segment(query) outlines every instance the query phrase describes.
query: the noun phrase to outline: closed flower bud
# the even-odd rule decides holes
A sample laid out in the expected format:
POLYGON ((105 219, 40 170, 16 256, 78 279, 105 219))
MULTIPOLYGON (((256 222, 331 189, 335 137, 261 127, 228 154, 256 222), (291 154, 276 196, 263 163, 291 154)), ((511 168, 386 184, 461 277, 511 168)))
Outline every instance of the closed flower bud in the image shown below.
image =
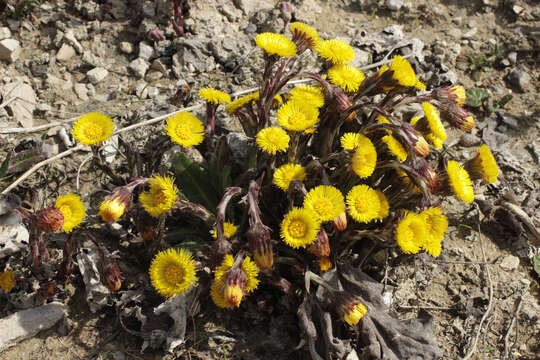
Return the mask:
POLYGON ((122 282, 124 278, 121 273, 120 269, 116 262, 112 261, 107 261, 107 262, 102 270, 101 278, 102 284, 106 286, 109 290, 113 291, 117 291, 121 288, 122 282))
POLYGON ((472 115, 466 110, 452 103, 448 104, 445 104, 441 112, 441 118, 448 122, 450 125, 463 131, 470 131, 475 125, 475 121, 472 115))
POLYGON ((360 320, 367 312, 367 310, 360 300, 355 297, 344 291, 339 291, 334 294, 335 302, 337 306, 337 310, 342 320, 346 322, 352 326, 356 325, 360 320))
POLYGON ((336 217, 333 221, 333 226, 336 230, 341 232, 347 229, 347 219, 346 212, 342 212, 341 214, 336 217))
POLYGON ((100 205, 98 215, 100 215, 103 221, 110 222, 116 221, 123 215, 131 200, 131 190, 126 187, 118 187, 109 195, 105 199, 100 205))
POLYGON ((450 102, 458 106, 464 106, 466 99, 466 92, 463 86, 453 86, 451 87, 446 87, 434 89, 432 94, 434 98, 440 101, 446 102, 450 102))
POLYGON ((414 129, 411 124, 407 123, 403 123, 400 129, 395 131, 398 137, 402 139, 407 145, 413 149, 416 154, 422 157, 426 157, 430 152, 429 145, 425 139, 420 132, 414 129))
POLYGON ((146 211, 139 211, 137 215, 137 219, 135 224, 138 232, 141 237, 145 242, 149 243, 153 241, 157 237, 159 232, 158 225, 158 220, 149 215, 146 211))
POLYGON ((310 245, 309 250, 311 253, 320 258, 321 257, 328 257, 330 254, 330 247, 327 232, 323 229, 321 229, 318 234, 316 239, 315 242, 310 245))
POLYGON ((431 193, 436 193, 440 185, 439 181, 439 177, 437 171, 432 167, 429 164, 425 159, 419 159, 415 166, 416 171, 420 177, 424 182, 431 193))
POLYGON ((254 257, 255 262, 260 269, 271 269, 273 266, 273 252, 270 234, 270 229, 261 223, 256 222, 252 229, 249 230, 246 234, 249 242, 250 250, 254 257))
POLYGON ((329 258, 330 257, 322 257, 317 260, 320 271, 323 272, 327 271, 332 268, 332 264, 329 258))
POLYGON ((225 275, 227 276, 225 285, 224 290, 224 295, 225 299, 230 305, 235 307, 239 307, 243 297, 246 287, 247 277, 245 273, 239 268, 233 268, 225 275))
POLYGON ((61 229, 64 224, 64 217, 62 213, 58 208, 54 207, 50 207, 40 211, 37 215, 37 223, 39 228, 45 232, 50 233, 56 232, 61 229))

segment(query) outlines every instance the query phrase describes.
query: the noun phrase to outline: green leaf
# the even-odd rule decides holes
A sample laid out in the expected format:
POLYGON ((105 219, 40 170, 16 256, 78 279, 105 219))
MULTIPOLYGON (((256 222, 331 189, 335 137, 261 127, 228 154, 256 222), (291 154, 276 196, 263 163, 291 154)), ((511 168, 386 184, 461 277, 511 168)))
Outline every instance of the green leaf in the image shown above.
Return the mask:
POLYGON ((534 258, 533 262, 534 264, 534 269, 536 273, 540 276, 540 253, 538 253, 534 258))
POLYGON ((469 88, 466 92, 466 104, 473 107, 479 107, 483 104, 484 100, 488 99, 489 98, 489 94, 486 90, 475 88, 469 88))
POLYGON ((497 102, 497 107, 503 108, 508 102, 512 100, 513 96, 510 94, 508 94, 504 96, 497 102))
POLYGON ((184 154, 179 151, 173 163, 173 170, 176 176, 176 181, 179 186, 182 193, 192 202, 201 204, 209 210, 215 212, 217 205, 220 200, 221 194, 216 191, 212 184, 212 180, 208 171, 195 163, 184 154))

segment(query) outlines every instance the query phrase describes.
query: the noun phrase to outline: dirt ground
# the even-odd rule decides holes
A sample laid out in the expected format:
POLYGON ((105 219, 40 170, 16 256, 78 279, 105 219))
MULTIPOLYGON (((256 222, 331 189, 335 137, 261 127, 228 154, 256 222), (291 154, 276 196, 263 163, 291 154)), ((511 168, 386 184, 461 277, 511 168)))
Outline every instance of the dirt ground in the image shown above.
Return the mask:
MULTIPOLYGON (((517 203, 531 218, 535 226, 540 228, 539 153, 540 110, 538 101, 539 75, 540 8, 537 1, 456 0, 448 1, 408 1, 398 10, 390 10, 382 0, 291 0, 292 21, 302 21, 316 28, 323 37, 351 39, 366 57, 359 67, 382 59, 390 48, 378 49, 372 42, 372 35, 399 24, 405 39, 418 38, 423 45, 424 63, 415 63, 420 77, 430 88, 452 82, 485 91, 487 99, 481 107, 469 107, 478 122, 469 139, 452 132, 447 143, 455 145, 465 159, 480 141, 487 142, 494 151, 502 173, 498 182, 475 193, 484 205, 478 208, 449 200, 444 206, 451 220, 440 258, 406 256, 394 250, 376 253, 365 268, 372 277, 394 288, 392 306, 403 319, 415 317, 421 308, 434 316, 435 335, 446 359, 463 358, 477 338, 477 347, 472 359, 502 359, 505 355, 510 359, 539 359, 540 350, 540 279, 531 262, 539 249, 528 245, 526 232, 515 228, 513 220, 491 214, 495 204, 511 191, 517 203), (511 93, 511 100, 493 112, 487 108, 511 93), (489 307, 490 312, 479 329, 480 320, 489 307)), ((255 86, 252 74, 263 63, 251 40, 260 31, 282 31, 285 22, 268 16, 275 0, 206 1, 190 0, 185 22, 187 40, 192 41, 193 54, 175 58, 164 46, 156 45, 154 51, 172 63, 147 60, 149 67, 141 77, 129 65, 138 55, 148 29, 158 27, 169 41, 176 38, 167 18, 166 1, 110 1, 113 10, 105 11, 102 2, 76 1, 42 1, 17 22, 0 15, 0 27, 8 26, 22 45, 21 57, 12 65, 0 61, 0 86, 19 80, 33 87, 38 104, 34 112, 33 126, 69 118, 95 110, 118 115, 120 127, 173 111, 192 102, 178 103, 175 95, 180 84, 189 84, 194 95, 201 88, 210 86, 233 92, 255 86), (106 79, 92 84, 86 74, 96 66, 109 70, 106 79), (64 42, 76 49, 67 60, 52 60, 64 42), (80 47, 63 40, 71 28, 80 47)), ((306 348, 294 349, 301 341, 294 314, 281 313, 258 318, 238 310, 230 313, 213 308, 190 319, 186 347, 171 355, 154 349, 140 353, 142 340, 119 327, 115 312, 109 309, 91 313, 80 290, 74 291, 69 301, 69 320, 1 353, 0 360, 25 359, 279 359, 309 359, 306 348)), ((37 172, 14 192, 25 194, 32 187, 39 195, 37 204, 72 189, 81 162, 89 155, 79 153, 37 172)), ((41 132, 29 134, 0 134, 0 142, 23 148, 26 140, 47 143, 52 155, 67 148, 58 135, 61 125, 41 132)), ((104 180, 82 166, 80 193, 94 196, 104 180)), ((130 133, 128 139, 144 147, 157 127, 147 127, 130 133)), ((0 128, 18 126, 12 114, 0 108, 0 128)), ((233 129, 239 126, 225 116, 225 126, 233 129)), ((5 308, 0 313, 3 317, 15 309, 5 308)), ((6 154, 0 148, 0 160, 6 154)), ((10 182, 0 183, 2 189, 10 182)))

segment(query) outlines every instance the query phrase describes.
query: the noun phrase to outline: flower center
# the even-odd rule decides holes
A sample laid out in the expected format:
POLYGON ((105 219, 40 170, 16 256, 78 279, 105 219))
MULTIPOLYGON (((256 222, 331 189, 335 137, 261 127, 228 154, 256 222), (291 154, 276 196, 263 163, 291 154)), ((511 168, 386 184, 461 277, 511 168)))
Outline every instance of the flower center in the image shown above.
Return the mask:
POLYGON ((101 127, 94 124, 88 124, 84 129, 84 133, 87 138, 92 139, 96 139, 101 137, 103 133, 103 129, 101 127))
POLYGON ((315 211, 320 215, 327 214, 331 211, 333 207, 331 201, 327 199, 323 198, 315 202, 313 206, 315 211))
POLYGON ((169 284, 176 284, 182 282, 184 276, 184 272, 183 269, 176 265, 168 265, 165 270, 164 275, 164 276, 166 280, 169 284))
POLYGON ((361 213, 367 212, 369 210, 369 206, 368 202, 362 199, 357 199, 354 204, 357 211, 361 213))
POLYGON ((178 124, 175 128, 175 133, 181 140, 185 140, 189 139, 192 135, 192 133, 191 129, 188 125, 184 124, 178 124))
POLYGON ((67 220, 72 216, 72 212, 71 208, 67 205, 62 205, 59 209, 60 211, 63 215, 65 220, 67 220))
POLYGON ((154 196, 154 203, 157 205, 166 203, 167 199, 166 195, 165 194, 162 190, 159 190, 154 196))
POLYGON ((278 143, 280 139, 280 135, 276 133, 269 133, 267 138, 271 144, 276 144, 278 143))
POLYGON ((304 114, 299 112, 296 112, 292 114, 289 119, 289 123, 292 125, 294 125, 298 126, 304 123, 306 119, 305 115, 304 114))
POLYGON ((307 227, 306 227, 305 223, 299 220, 295 220, 290 223, 290 224, 288 228, 289 232, 293 237, 298 238, 304 237, 307 231, 307 227))

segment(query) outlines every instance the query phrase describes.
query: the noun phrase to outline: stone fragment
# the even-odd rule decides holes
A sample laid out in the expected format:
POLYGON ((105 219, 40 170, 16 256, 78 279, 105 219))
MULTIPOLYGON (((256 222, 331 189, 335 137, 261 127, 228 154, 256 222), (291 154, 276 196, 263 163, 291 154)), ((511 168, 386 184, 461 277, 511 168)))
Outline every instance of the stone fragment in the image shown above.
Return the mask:
POLYGON ((134 49, 134 47, 131 43, 127 42, 122 42, 119 44, 119 48, 121 52, 125 54, 129 54, 133 53, 134 49))
POLYGON ((505 257, 504 257, 500 264, 500 267, 504 270, 508 271, 512 271, 518 268, 520 262, 519 258, 513 255, 509 255, 505 257))
POLYGON ((144 78, 145 75, 147 70, 149 69, 150 65, 147 61, 141 58, 138 58, 134 60, 129 64, 129 69, 139 78, 144 78))
POLYGON ((75 49, 71 46, 64 43, 58 51, 56 56, 56 60, 64 62, 67 61, 72 58, 75 54, 75 49))
POLYGON ((20 123, 24 127, 33 127, 33 112, 36 107, 36 95, 33 89, 30 85, 20 82, 13 82, 0 87, 0 96, 6 101, 11 98, 16 98, 5 107, 12 113, 14 119, 20 123))
MULTIPOLYGON (((20 224, 16 226, 0 226, 0 259, 2 259, 18 252, 25 248, 27 248, 29 239, 29 232, 23 224, 20 224)), ((9 215, 10 214, 6 214, 2 216, 9 215)))
POLYGON ((532 89, 531 82, 531 77, 528 72, 523 69, 519 68, 514 68, 508 75, 508 82, 512 85, 520 89, 521 92, 526 92, 532 89))
POLYGON ((386 0, 385 5, 392 11, 399 11, 403 5, 403 0, 386 0))
POLYGON ((468 147, 476 146, 480 145, 481 141, 482 140, 475 135, 467 133, 463 133, 460 138, 459 143, 461 146, 468 147))
POLYGON ((139 43, 139 58, 141 58, 148 61, 149 60, 155 56, 155 52, 153 46, 151 46, 148 42, 144 41, 143 41, 139 43))
POLYGON ((67 311, 67 306, 58 302, 54 302, 27 310, 22 310, 0 319, 0 329, 3 329, 0 333, 0 352, 10 347, 15 345, 21 341, 34 336, 43 330, 49 329, 65 316, 67 311))
POLYGON ((76 83, 75 85, 74 83, 74 90, 78 97, 83 101, 88 101, 89 99, 88 94, 88 90, 85 84, 80 83, 76 83))
POLYGON ((2 40, 10 38, 12 34, 10 29, 7 27, 0 27, 0 40, 2 40))
POLYGON ((0 41, 0 60, 6 61, 7 63, 11 63, 15 62, 18 58, 20 54, 21 50, 19 41, 12 39, 5 39, 0 41))
POLYGON ((108 71, 105 69, 100 67, 96 67, 88 72, 86 74, 90 82, 95 85, 96 84, 100 82, 108 75, 108 71))

